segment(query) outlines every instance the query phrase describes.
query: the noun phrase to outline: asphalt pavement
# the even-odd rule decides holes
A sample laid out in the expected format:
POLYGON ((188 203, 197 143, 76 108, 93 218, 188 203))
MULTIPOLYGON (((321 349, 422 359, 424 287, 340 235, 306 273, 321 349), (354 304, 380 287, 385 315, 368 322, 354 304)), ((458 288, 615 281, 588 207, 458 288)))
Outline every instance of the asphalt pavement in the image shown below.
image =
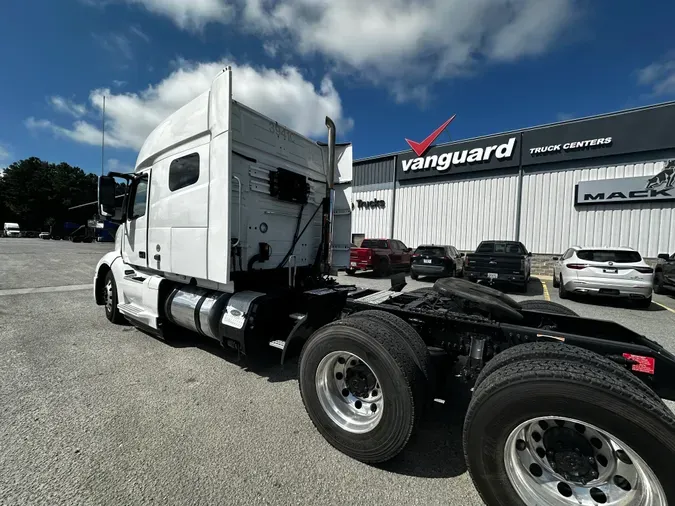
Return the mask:
MULTIPOLYGON (((434 405, 404 452, 385 466, 368 466, 350 459, 330 447, 313 427, 304 410, 297 387, 296 363, 280 368, 276 349, 258 361, 242 361, 197 338, 172 346, 128 326, 114 326, 107 321, 102 308, 95 305, 90 286, 96 261, 111 248, 111 244, 82 244, 34 239, 0 239, 0 501, 1 505, 103 505, 320 504, 333 505, 355 502, 372 505, 410 504, 467 506, 481 503, 465 469, 460 442, 463 400, 434 405)), ((653 338, 674 352, 673 328, 675 313, 654 305, 652 311, 564 301, 584 316, 615 320, 653 338)), ((343 281, 385 289, 388 281, 361 274, 343 281)), ((533 279, 528 294, 513 297, 545 298, 542 282, 533 279)), ((656 300, 675 309, 674 298, 660 297, 656 300)), ((408 289, 432 284, 423 280, 409 283, 408 289)), ((552 301, 558 297, 548 282, 548 290, 552 301)))

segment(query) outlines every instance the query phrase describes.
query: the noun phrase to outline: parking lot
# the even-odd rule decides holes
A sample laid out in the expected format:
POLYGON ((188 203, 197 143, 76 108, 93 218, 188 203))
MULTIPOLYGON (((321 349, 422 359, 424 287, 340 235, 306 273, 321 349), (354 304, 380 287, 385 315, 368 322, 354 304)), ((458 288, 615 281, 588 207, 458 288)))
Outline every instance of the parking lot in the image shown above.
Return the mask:
MULTIPOLYGON (((460 439, 464 399, 448 399, 445 404, 434 404, 408 448, 392 462, 376 467, 353 461, 330 447, 313 427, 304 410, 298 390, 294 364, 279 367, 277 350, 270 349, 270 356, 257 361, 241 360, 197 338, 172 347, 129 326, 113 326, 92 299, 91 283, 96 262, 112 245, 0 238, 0 504, 14 505, 225 504, 341 504, 354 501, 366 504, 435 504, 464 505, 481 504, 464 465, 460 439)), ((560 301, 550 281, 533 279, 526 294, 514 294, 513 298, 545 298, 564 303, 585 317, 614 320, 675 350, 675 298, 656 294, 650 310, 634 309, 624 303, 560 301)), ((390 282, 364 274, 352 277, 340 276, 342 282, 385 289, 390 282)), ((423 280, 410 282, 406 290, 432 284, 423 280)))

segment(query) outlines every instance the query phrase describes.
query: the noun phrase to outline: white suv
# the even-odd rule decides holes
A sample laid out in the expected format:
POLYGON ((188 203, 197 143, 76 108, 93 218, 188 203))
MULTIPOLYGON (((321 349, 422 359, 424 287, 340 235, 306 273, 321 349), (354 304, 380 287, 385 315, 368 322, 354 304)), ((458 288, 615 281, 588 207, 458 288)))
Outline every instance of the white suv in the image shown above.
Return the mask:
POLYGON ((571 247, 559 258, 554 256, 553 286, 559 288, 559 297, 565 299, 572 293, 622 297, 626 297, 634 300, 639 307, 647 308, 651 305, 654 273, 653 269, 644 261, 639 252, 630 248, 617 248, 597 247, 591 248, 571 247))

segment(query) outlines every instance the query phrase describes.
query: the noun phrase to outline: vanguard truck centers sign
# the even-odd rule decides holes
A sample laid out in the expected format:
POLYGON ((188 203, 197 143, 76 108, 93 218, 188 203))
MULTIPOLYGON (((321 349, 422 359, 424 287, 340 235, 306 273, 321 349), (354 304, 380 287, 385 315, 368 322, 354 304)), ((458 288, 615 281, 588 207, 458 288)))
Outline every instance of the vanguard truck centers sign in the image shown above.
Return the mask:
POLYGON ((441 172, 445 171, 453 167, 459 167, 479 163, 490 162, 493 156, 498 160, 507 160, 512 158, 516 141, 516 137, 511 137, 506 143, 497 145, 492 145, 439 154, 434 154, 423 157, 419 157, 406 160, 402 160, 402 169, 404 173, 410 171, 417 171, 425 169, 434 169, 441 172))
POLYGON ((435 177, 450 173, 458 173, 518 166, 519 159, 517 147, 519 134, 486 137, 469 141, 431 147, 436 139, 455 117, 454 115, 422 141, 418 142, 406 139, 413 151, 398 156, 397 169, 397 176, 399 180, 435 177))

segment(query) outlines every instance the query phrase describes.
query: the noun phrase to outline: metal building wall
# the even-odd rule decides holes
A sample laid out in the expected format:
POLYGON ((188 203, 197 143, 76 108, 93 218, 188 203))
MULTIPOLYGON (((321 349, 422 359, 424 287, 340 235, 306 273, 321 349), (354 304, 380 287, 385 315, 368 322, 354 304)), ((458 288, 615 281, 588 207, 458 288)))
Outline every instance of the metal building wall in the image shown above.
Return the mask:
POLYGON ((452 245, 461 250, 474 250, 481 240, 494 239, 514 240, 515 231, 515 222, 518 175, 506 176, 417 185, 396 186, 396 206, 394 216, 394 238, 403 241, 409 248, 428 243, 452 245))
POLYGON ((364 234, 366 238, 390 238, 391 230, 391 211, 393 191, 393 184, 391 184, 392 188, 388 189, 367 191, 355 191, 351 194, 354 205, 352 212, 352 234, 364 234), (356 200, 371 201, 375 199, 384 200, 387 206, 383 209, 376 208, 374 209, 359 209, 356 200))
POLYGON ((395 156, 363 163, 355 164, 353 168, 352 197, 352 234, 363 234, 367 237, 376 238, 390 238, 394 203, 393 198, 395 162, 395 156), (376 199, 385 201, 385 209, 359 209, 356 200, 371 201, 376 199))
POLYGON ((644 256, 653 258, 662 253, 675 251, 675 202, 604 204, 574 207, 574 195, 576 183, 583 180, 596 180, 654 175, 663 169, 664 162, 647 162, 621 165, 525 174, 523 181, 523 195, 521 221, 521 239, 528 249, 536 253, 560 254, 570 246, 627 246, 635 248, 644 256))

